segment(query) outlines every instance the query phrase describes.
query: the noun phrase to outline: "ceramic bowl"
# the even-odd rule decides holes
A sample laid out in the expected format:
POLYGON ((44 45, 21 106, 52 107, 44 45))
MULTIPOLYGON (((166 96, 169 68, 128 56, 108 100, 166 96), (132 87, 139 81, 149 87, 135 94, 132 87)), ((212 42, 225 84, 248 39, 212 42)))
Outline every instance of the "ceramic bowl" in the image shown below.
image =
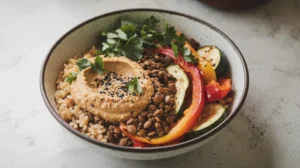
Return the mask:
POLYGON ((234 118, 240 109, 244 102, 247 94, 249 80, 247 67, 244 59, 240 51, 230 38, 218 29, 210 24, 200 19, 181 13, 171 11, 152 9, 130 9, 126 10, 117 11, 101 15, 88 20, 73 28, 65 34, 53 45, 45 59, 41 69, 40 80, 40 87, 42 96, 46 105, 50 112, 59 123, 73 134, 76 135, 90 145, 94 145, 95 150, 99 150, 107 155, 115 156, 123 158, 141 160, 149 160, 167 158, 189 152, 199 147, 210 140, 223 130, 226 125, 234 118), (235 94, 232 108, 229 109, 229 116, 220 124, 210 131, 196 138, 179 144, 161 147, 149 148, 139 148, 123 147, 101 142, 83 135, 68 125, 68 123, 61 119, 57 112, 57 108, 54 98, 57 77, 67 59, 76 55, 81 55, 90 49, 93 45, 97 43, 97 36, 100 31, 109 30, 120 17, 131 19, 137 21, 150 17, 152 15, 159 19, 162 23, 160 29, 163 28, 164 23, 174 26, 179 31, 185 33, 188 37, 192 37, 201 43, 201 45, 216 45, 224 52, 230 65, 230 71, 232 78, 232 82, 233 90, 235 94))

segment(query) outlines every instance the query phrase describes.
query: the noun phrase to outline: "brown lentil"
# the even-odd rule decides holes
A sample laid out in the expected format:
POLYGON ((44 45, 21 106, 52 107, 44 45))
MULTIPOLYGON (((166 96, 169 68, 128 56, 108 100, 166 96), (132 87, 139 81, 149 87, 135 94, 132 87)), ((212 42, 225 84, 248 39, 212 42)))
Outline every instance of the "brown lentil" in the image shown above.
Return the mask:
POLYGON ((146 129, 151 127, 152 123, 151 119, 150 121, 149 119, 144 125, 145 130, 146 129))
POLYGON ((144 121, 145 119, 145 117, 141 115, 138 116, 139 121, 144 121))
POLYGON ((134 134, 136 133, 136 127, 134 125, 131 125, 127 126, 127 129, 129 133, 134 134))
POLYGON ((165 135, 163 130, 161 130, 158 132, 158 136, 161 137, 165 135))
POLYGON ((126 146, 128 141, 128 138, 122 138, 120 141, 120 146, 126 146))
POLYGON ((158 116, 159 115, 160 115, 162 110, 161 109, 157 109, 159 110, 156 110, 153 114, 154 117, 158 116))
POLYGON ((164 102, 163 102, 159 104, 159 108, 162 109, 164 108, 165 104, 164 102))
POLYGON ((119 134, 121 133, 121 131, 119 127, 114 127, 114 131, 113 129, 114 133, 119 134))
POLYGON ((169 88, 172 93, 176 93, 176 87, 174 83, 172 82, 171 84, 170 82, 168 86, 169 88))
POLYGON ((160 123, 161 121, 161 120, 159 117, 155 117, 155 120, 160 123))
POLYGON ((167 134, 169 133, 170 129, 167 125, 165 128, 164 126, 164 133, 167 134))
POLYGON ((148 107, 148 110, 151 112, 153 112, 157 110, 157 107, 156 106, 152 104, 153 105, 149 105, 148 107))
POLYGON ((144 129, 140 129, 137 133, 137 135, 142 137, 145 136, 146 132, 144 129))
POLYGON ((114 139, 114 133, 110 131, 107 133, 107 139, 111 141, 114 139))
POLYGON ((157 121, 157 123, 155 123, 155 127, 158 129, 161 128, 161 123, 160 125, 157 121))
POLYGON ((126 123, 128 125, 132 123, 134 119, 135 118, 131 118, 127 120, 126 123))
POLYGON ((151 137, 155 135, 156 133, 156 131, 152 131, 148 133, 147 136, 151 137))
POLYGON ((153 100, 153 102, 157 105, 158 105, 162 102, 164 97, 163 96, 160 92, 157 92, 154 97, 153 100))
POLYGON ((166 117, 166 119, 165 119, 167 124, 170 125, 174 123, 175 117, 174 115, 171 116, 166 117))
POLYGON ((171 97, 168 95, 166 95, 165 98, 165 103, 170 104, 171 97))

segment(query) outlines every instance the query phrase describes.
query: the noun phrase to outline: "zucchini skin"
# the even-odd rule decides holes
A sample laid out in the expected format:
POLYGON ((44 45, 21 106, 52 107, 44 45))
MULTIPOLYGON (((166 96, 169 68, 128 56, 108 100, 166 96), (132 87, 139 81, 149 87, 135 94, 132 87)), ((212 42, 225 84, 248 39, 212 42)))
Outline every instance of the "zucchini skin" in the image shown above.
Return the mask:
POLYGON ((217 78, 220 78, 222 76, 227 72, 228 68, 228 62, 226 57, 222 51, 220 50, 221 55, 221 59, 219 64, 215 70, 216 72, 217 78))
POLYGON ((184 107, 186 103, 187 95, 189 88, 191 84, 187 75, 178 65, 169 65, 166 69, 177 81, 176 80, 175 84, 177 88, 177 92, 175 97, 176 105, 176 115, 180 116, 181 115, 182 115, 184 107))
POLYGON ((202 135, 208 132, 221 123, 226 119, 228 115, 227 116, 226 110, 221 117, 215 122, 209 126, 201 130, 197 131, 191 131, 185 134, 184 139, 185 140, 189 140, 202 135))

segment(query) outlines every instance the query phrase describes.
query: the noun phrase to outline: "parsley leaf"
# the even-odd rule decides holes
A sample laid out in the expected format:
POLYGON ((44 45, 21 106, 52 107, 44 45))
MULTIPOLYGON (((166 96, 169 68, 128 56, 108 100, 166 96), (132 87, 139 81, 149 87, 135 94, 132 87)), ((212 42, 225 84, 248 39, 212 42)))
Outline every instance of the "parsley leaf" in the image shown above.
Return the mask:
POLYGON ((176 38, 177 35, 176 34, 175 28, 173 26, 169 27, 167 23, 165 26, 165 30, 163 34, 163 43, 168 46, 170 45, 172 40, 176 38))
POLYGON ((65 81, 69 83, 70 85, 75 79, 76 81, 76 78, 78 74, 78 72, 72 72, 66 77, 65 81))
POLYGON ((143 92, 139 82, 138 81, 138 80, 135 76, 136 82, 136 89, 139 94, 143 92))
POLYGON ((131 24, 135 26, 136 27, 140 27, 140 24, 134 21, 131 21, 121 18, 120 23, 121 26, 131 24))
POLYGON ((136 32, 136 26, 132 24, 124 24, 126 25, 122 25, 121 28, 122 31, 127 34, 127 37, 129 37, 133 36, 136 32))
POLYGON ((118 42, 114 39, 107 39, 107 43, 110 44, 116 44, 118 42))
POLYGON ((104 67, 103 60, 100 56, 96 56, 95 61, 95 62, 91 64, 91 68, 97 73, 100 74, 104 73, 104 67))
POLYGON ((127 40, 127 34, 123 31, 121 29, 117 29, 116 31, 120 39, 127 40))
POLYGON ((187 48, 185 47, 183 48, 184 52, 183 50, 183 54, 185 61, 186 61, 190 63, 197 63, 198 61, 191 53, 191 51, 187 48))
POLYGON ((79 58, 76 63, 79 68, 80 72, 81 71, 86 68, 92 65, 91 64, 91 63, 88 59, 84 58, 79 58))
POLYGON ((102 51, 104 51, 108 49, 109 48, 111 47, 106 43, 104 41, 102 44, 102 51))
POLYGON ((140 38, 135 34, 135 35, 131 37, 123 47, 122 52, 122 54, 127 56, 129 58, 135 61, 136 61, 142 58, 142 53, 144 49, 143 46, 143 44, 140 38))
MULTIPOLYGON (((178 48, 183 49, 185 44, 185 36, 182 32, 180 35, 176 35, 175 37, 175 41, 178 47, 178 48)), ((182 50, 181 52, 183 52, 182 50)))
POLYGON ((144 48, 149 48, 159 46, 167 47, 171 47, 174 52, 175 57, 183 56, 186 61, 191 62, 195 62, 197 61, 191 54, 189 50, 185 49, 184 45, 186 40, 184 34, 177 35, 176 31, 174 27, 167 24, 165 25, 164 32, 160 33, 155 29, 157 25, 160 21, 153 16, 152 16, 139 23, 135 22, 121 19, 120 23, 117 29, 113 32, 102 32, 104 39, 102 37, 102 50, 103 54, 110 56, 116 56, 123 55, 127 57, 132 60, 136 61, 141 59, 144 48))
POLYGON ((174 56, 177 57, 178 57, 178 52, 179 54, 178 47, 173 40, 171 43, 172 50, 173 48, 174 56))
POLYGON ((110 33, 107 33, 106 37, 109 39, 114 38, 118 38, 119 36, 117 34, 109 32, 110 33))
POLYGON ((139 94, 142 93, 142 89, 137 78, 138 77, 134 77, 134 79, 130 81, 129 82, 127 85, 129 95, 130 94, 132 94, 136 92, 139 94))
POLYGON ((151 17, 146 19, 144 22, 144 24, 150 26, 151 28, 155 28, 160 21, 158 20, 153 16, 151 16, 151 17))

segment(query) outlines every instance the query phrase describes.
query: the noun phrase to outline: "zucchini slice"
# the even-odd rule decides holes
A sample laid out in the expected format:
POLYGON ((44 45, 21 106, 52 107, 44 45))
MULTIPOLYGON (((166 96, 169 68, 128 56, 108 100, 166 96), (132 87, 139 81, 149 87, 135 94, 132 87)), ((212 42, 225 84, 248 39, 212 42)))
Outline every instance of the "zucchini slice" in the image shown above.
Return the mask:
POLYGON ((181 113, 181 109, 185 98, 186 91, 189 85, 189 80, 187 76, 183 70, 177 65, 171 65, 166 68, 166 69, 176 80, 175 86, 176 86, 177 91, 175 97, 175 106, 176 114, 180 114, 181 113))
POLYGON ((228 64, 226 58, 218 48, 214 46, 205 46, 197 50, 199 55, 205 59, 206 60, 211 62, 211 64, 215 70, 218 77, 222 76, 226 71, 228 67, 228 64))
POLYGON ((210 103, 205 105, 204 110, 201 115, 198 119, 196 123, 192 129, 193 132, 199 132, 203 133, 203 131, 207 131, 211 129, 223 120, 226 116, 225 109, 222 104, 218 103, 210 103))

